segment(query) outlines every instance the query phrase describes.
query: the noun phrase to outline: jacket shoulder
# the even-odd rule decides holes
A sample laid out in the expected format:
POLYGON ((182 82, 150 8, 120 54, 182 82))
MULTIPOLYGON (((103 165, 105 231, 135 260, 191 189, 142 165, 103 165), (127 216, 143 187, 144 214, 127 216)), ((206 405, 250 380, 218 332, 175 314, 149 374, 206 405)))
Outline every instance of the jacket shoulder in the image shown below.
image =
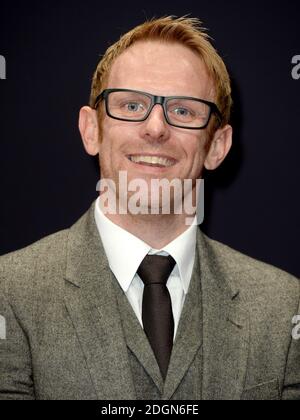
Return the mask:
POLYGON ((235 288, 246 291, 266 292, 275 295, 281 294, 282 297, 293 296, 299 296, 300 284, 300 279, 274 266, 248 256, 224 244, 209 238, 203 234, 206 244, 207 252, 215 267, 226 273, 226 277, 234 284, 235 288))
POLYGON ((12 290, 21 293, 27 294, 37 285, 33 283, 38 279, 46 281, 51 277, 51 272, 56 278, 59 273, 63 273, 66 255, 66 248, 69 232, 69 228, 45 237, 34 243, 26 247, 0 257, 0 287, 7 291, 12 290), (40 276, 35 276, 38 271, 40 276))

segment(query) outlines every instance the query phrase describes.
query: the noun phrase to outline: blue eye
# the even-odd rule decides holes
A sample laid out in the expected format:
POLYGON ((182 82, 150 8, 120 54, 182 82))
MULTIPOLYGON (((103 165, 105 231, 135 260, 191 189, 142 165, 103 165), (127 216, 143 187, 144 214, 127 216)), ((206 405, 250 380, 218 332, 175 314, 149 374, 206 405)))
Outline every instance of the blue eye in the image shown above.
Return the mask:
POLYGON ((126 104, 126 109, 131 112, 134 112, 143 111, 144 108, 143 105, 135 102, 130 102, 126 104))
POLYGON ((184 108, 175 108, 173 112, 179 116, 181 117, 185 117, 190 115, 190 111, 188 109, 184 108))

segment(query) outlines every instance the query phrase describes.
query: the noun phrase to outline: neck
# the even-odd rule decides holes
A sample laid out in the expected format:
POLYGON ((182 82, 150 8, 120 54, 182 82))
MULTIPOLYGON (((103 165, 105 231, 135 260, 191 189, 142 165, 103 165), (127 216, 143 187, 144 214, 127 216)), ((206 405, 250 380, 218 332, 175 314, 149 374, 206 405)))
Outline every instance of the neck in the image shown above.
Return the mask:
POLYGON ((106 217, 114 223, 126 230, 146 243, 153 248, 157 249, 161 249, 167 245, 188 229, 190 226, 186 224, 186 220, 187 216, 184 214, 178 215, 174 214, 170 215, 132 215, 128 214, 124 215, 116 214, 106 214, 106 217))

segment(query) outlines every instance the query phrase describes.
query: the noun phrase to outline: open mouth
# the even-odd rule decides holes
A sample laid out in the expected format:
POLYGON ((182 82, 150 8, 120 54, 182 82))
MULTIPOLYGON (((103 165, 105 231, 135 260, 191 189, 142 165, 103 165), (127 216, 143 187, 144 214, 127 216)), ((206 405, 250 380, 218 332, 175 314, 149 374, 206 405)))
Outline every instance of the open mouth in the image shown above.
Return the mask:
POLYGON ((176 161, 175 160, 163 157, 155 156, 128 156, 128 159, 132 162, 141 165, 156 167, 161 168, 167 168, 175 165, 176 161))

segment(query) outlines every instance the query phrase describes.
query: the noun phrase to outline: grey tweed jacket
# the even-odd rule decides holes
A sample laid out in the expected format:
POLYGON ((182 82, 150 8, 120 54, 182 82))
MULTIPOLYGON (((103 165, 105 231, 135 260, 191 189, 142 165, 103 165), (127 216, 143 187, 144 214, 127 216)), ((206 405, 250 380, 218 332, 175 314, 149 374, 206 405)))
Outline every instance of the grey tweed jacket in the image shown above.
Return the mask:
MULTIPOLYGON (((113 285, 116 280, 110 270, 94 219, 94 203, 87 213, 71 228, 52 235, 26 248, 0 258, 0 399, 67 399, 136 400, 135 385, 128 358, 128 345, 125 340, 113 285)), ((300 340, 292 337, 292 319, 300 313, 299 304, 300 291, 299 280, 284 272, 263 263, 256 261, 206 237, 199 229, 197 240, 199 270, 196 274, 201 284, 203 320, 202 330, 202 342, 195 345, 192 333, 183 345, 187 360, 182 360, 181 367, 166 379, 165 387, 161 395, 161 399, 171 399, 194 356, 193 352, 201 345, 203 357, 202 376, 202 400, 279 399, 300 399, 300 340)), ((131 350, 136 352, 141 364, 145 363, 145 370, 149 369, 147 358, 143 358, 143 346, 138 340, 131 350)))

